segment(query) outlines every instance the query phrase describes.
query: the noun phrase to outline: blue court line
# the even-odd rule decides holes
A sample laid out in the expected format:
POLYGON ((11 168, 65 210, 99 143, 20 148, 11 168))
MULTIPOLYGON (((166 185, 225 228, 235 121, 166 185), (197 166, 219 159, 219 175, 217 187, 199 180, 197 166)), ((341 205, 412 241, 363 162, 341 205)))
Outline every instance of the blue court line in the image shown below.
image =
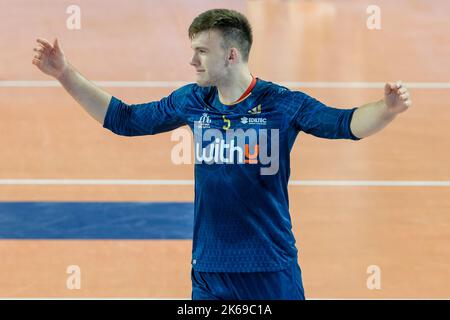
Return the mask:
POLYGON ((0 239, 192 239, 194 208, 193 203, 175 202, 159 202, 155 203, 143 202, 0 202, 0 239))

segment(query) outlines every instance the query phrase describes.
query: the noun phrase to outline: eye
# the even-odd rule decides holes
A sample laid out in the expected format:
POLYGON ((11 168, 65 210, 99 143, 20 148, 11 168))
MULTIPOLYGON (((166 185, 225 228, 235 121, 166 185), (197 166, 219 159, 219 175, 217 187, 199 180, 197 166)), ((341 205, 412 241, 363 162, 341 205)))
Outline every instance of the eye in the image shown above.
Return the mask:
POLYGON ((201 54, 205 54, 206 52, 206 50, 200 49, 199 50, 200 55, 201 54))

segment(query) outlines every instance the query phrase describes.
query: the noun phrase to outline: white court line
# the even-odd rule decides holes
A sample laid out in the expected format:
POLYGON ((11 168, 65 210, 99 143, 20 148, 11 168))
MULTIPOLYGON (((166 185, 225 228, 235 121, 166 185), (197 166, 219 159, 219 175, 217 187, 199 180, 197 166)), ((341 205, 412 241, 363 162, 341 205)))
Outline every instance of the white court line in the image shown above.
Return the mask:
MULTIPOLYGON (((194 185, 194 180, 147 180, 111 179, 0 179, 0 185, 148 185, 165 186, 170 185, 175 186, 194 185)), ((414 181, 404 180, 400 181, 382 180, 291 180, 288 185, 297 186, 377 186, 400 187, 450 187, 450 181, 414 181)))
MULTIPOLYGON (((361 89, 383 88, 385 83, 383 82, 275 82, 281 85, 292 88, 317 88, 340 89, 346 88, 361 89)), ((134 88, 144 87, 145 88, 177 88, 192 82, 176 81, 92 81, 96 84, 103 87, 111 87, 134 88)), ((14 81, 1 80, 0 83, 0 87, 5 87, 16 88, 23 87, 27 88, 42 87, 60 87, 61 85, 56 81, 43 81, 39 80, 33 81, 22 80, 14 81)), ((404 82, 405 86, 410 89, 450 89, 450 82, 404 82)))

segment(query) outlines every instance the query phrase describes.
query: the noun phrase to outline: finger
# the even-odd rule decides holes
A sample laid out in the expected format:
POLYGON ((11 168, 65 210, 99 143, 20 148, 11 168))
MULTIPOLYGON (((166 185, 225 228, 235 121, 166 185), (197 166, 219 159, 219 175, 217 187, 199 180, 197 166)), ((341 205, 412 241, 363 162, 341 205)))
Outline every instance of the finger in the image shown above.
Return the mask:
POLYGON ((45 48, 41 47, 39 48, 34 48, 33 50, 36 52, 44 53, 45 52, 45 48))
POLYGON ((402 94, 406 93, 408 90, 405 88, 403 87, 399 89, 398 92, 402 94))
POLYGON ((400 98, 403 100, 407 100, 409 97, 409 95, 407 94, 404 94, 400 95, 400 98))
POLYGON ((402 81, 397 81, 396 84, 396 88, 400 89, 401 88, 403 84, 402 85, 402 81))
POLYGON ((52 50, 52 48, 46 47, 44 45, 40 44, 38 44, 40 49, 41 47, 44 51, 45 52, 51 52, 52 50))
POLYGON ((37 66, 39 66, 42 61, 39 59, 34 58, 32 61, 32 65, 33 64, 37 66))
POLYGON ((36 59, 41 59, 42 57, 42 55, 41 54, 37 54, 33 57, 36 59))
POLYGON ((407 99, 404 103, 407 107, 411 107, 412 103, 412 101, 408 99, 408 101, 407 99))
POLYGON ((38 38, 36 41, 46 48, 48 49, 52 49, 52 45, 46 40, 41 38, 38 38))

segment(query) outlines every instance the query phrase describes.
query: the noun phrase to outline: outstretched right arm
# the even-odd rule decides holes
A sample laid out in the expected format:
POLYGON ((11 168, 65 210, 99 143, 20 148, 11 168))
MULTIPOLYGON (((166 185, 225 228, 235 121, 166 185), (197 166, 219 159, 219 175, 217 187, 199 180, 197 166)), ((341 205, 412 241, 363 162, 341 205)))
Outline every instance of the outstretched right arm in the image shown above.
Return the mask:
POLYGON ((57 79, 70 95, 96 120, 103 125, 106 113, 112 96, 98 87, 94 84, 82 76, 66 59, 63 52, 60 47, 57 38, 52 46, 46 39, 37 38, 38 48, 33 48, 36 53, 32 62, 36 66, 44 73, 57 79))

